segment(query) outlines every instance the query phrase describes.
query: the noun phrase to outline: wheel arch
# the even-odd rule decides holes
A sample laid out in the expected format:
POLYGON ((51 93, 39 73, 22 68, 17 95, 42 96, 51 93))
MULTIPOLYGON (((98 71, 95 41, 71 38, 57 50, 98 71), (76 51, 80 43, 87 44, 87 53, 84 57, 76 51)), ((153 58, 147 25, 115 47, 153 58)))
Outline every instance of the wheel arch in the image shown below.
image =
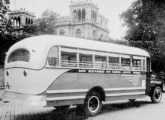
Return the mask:
POLYGON ((96 86, 88 90, 87 95, 86 93, 86 97, 92 93, 92 92, 96 92, 100 94, 102 102, 103 100, 104 102, 106 97, 105 94, 105 90, 100 86, 96 86))

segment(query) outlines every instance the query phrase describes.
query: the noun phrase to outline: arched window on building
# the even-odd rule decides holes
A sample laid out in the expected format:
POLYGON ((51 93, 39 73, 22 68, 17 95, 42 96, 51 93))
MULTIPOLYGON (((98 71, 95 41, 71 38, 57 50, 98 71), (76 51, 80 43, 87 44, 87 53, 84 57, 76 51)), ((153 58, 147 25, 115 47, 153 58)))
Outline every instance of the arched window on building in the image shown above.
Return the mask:
POLYGON ((10 22, 11 20, 11 25, 14 26, 14 18, 12 16, 11 18, 10 22))
POLYGON ((16 17, 16 25, 18 28, 19 24, 19 17, 16 17))
POLYGON ((15 16, 14 20, 17 21, 17 18, 15 16))
POLYGON ((28 24, 30 24, 31 20, 30 22, 30 18, 28 18, 28 24))
POLYGON ((65 31, 64 30, 60 30, 59 33, 61 35, 65 35, 65 31))
POLYGON ((78 20, 81 20, 81 10, 79 8, 78 13, 78 20))
POLYGON ((84 8, 82 11, 82 18, 83 20, 86 19, 86 12, 84 8))
POLYGON ((95 18, 94 17, 94 11, 91 11, 91 19, 95 18))
POLYGON ((93 33, 93 38, 95 41, 96 37, 96 30, 94 30, 93 33))
POLYGON ((76 31, 76 37, 81 37, 81 31, 82 30, 78 29, 76 31))
POLYGON ((17 26, 17 17, 15 17, 14 20, 14 26, 17 26))
POLYGON ((22 18, 18 17, 18 26, 22 25, 21 24, 21 19, 22 18))
POLYGON ((28 24, 28 19, 26 17, 26 24, 28 24))
POLYGON ((103 34, 100 34, 99 40, 101 40, 99 41, 103 40, 103 34))
POLYGON ((98 13, 94 12, 94 20, 97 21, 97 14, 98 13))
POLYGON ((33 24, 33 19, 31 19, 31 24, 33 24))
POLYGON ((75 9, 73 12, 73 19, 76 20, 77 20, 77 11, 75 9))
POLYGON ((91 13, 91 17, 95 22, 97 19, 97 13, 96 12, 92 10, 91 13))

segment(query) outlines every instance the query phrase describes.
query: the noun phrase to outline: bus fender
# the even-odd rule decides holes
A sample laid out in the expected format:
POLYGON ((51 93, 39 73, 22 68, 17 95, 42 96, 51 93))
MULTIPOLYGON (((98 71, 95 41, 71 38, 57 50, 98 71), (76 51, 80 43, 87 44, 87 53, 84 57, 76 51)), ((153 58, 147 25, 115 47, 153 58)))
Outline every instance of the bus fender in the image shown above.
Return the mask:
POLYGON ((106 98, 105 93, 105 91, 102 87, 98 86, 96 86, 90 89, 89 90, 86 95, 86 97, 93 92, 99 93, 101 97, 101 100, 104 101, 105 101, 105 96, 106 98))

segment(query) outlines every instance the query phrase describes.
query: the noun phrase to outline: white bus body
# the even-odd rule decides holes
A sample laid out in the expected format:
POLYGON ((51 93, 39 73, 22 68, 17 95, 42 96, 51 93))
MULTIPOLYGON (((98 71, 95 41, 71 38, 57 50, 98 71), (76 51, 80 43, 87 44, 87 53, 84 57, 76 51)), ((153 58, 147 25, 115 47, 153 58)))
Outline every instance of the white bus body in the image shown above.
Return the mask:
MULTIPOLYGON (((89 102, 88 100, 92 100, 97 102, 98 98, 102 101, 111 101, 131 99, 135 99, 143 97, 147 94, 147 90, 149 86, 149 78, 147 78, 147 74, 150 70, 150 64, 147 65, 147 60, 150 56, 147 52, 138 48, 131 47, 120 45, 104 42, 69 37, 63 36, 58 36, 44 35, 40 36, 28 38, 21 41, 12 46, 7 53, 5 64, 5 75, 6 91, 9 95, 12 93, 17 94, 37 96, 43 96, 45 100, 47 106, 53 106, 76 105, 85 104, 89 102), (91 98, 89 96, 94 92, 95 97, 91 98)), ((89 115, 95 115, 99 110, 99 106, 96 110, 92 111, 88 111, 89 115)))

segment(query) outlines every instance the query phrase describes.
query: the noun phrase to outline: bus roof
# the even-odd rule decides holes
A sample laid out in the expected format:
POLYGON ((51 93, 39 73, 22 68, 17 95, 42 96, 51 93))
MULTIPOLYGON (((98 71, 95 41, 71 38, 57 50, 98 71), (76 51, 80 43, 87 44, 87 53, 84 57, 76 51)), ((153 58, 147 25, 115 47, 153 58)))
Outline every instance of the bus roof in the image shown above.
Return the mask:
POLYGON ((51 47, 52 48, 54 46, 62 46, 78 48, 92 50, 99 51, 103 51, 111 53, 123 54, 128 55, 132 55, 146 57, 150 57, 150 56, 147 52, 143 50, 138 48, 121 45, 114 44, 112 43, 97 41, 84 39, 71 37, 54 35, 40 35, 42 36, 38 36, 27 38, 15 44, 11 47, 7 53, 6 59, 5 62, 5 68, 16 67, 24 67, 34 69, 42 69, 44 66, 47 59, 48 53, 51 47), (28 63, 24 62, 23 63, 19 62, 19 64, 9 63, 7 62, 8 58, 13 51, 17 50, 18 49, 27 49, 30 53, 30 60, 28 63))
POLYGON ((63 36, 55 35, 40 35, 42 36, 31 37, 21 41, 16 44, 16 46, 20 46, 21 43, 23 46, 26 45, 26 47, 30 47, 36 50, 42 49, 46 49, 48 50, 53 46, 58 45, 72 47, 86 49, 102 51, 105 51, 114 53, 134 55, 143 56, 149 57, 150 56, 148 52, 139 48, 122 45, 120 45, 112 43, 98 41, 90 40, 79 38, 63 36))

